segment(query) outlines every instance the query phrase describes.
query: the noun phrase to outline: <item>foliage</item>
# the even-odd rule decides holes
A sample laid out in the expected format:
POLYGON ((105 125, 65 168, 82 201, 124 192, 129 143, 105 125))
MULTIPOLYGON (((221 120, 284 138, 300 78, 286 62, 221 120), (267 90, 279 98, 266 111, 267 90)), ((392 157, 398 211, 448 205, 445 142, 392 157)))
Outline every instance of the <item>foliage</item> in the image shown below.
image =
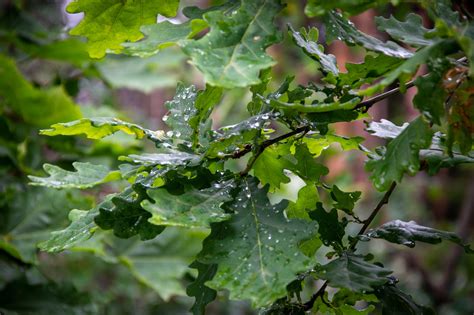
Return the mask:
MULTIPOLYGON (((124 267, 137 281, 154 290, 164 300, 187 295, 195 300, 191 310, 196 315, 205 313, 206 306, 227 290, 231 300, 246 300, 265 314, 303 314, 308 311, 329 314, 366 314, 377 309, 386 314, 431 312, 395 286, 392 270, 374 259, 358 242, 376 238, 413 247, 416 241, 437 244, 446 239, 464 247, 466 254, 473 251, 459 235, 397 219, 366 231, 395 189, 407 183, 406 174, 413 176, 426 170, 432 176, 441 169, 474 162, 472 147, 474 90, 473 20, 452 10, 446 1, 420 1, 435 26, 431 29, 424 28, 420 15, 410 14, 402 21, 394 17, 376 19, 378 28, 394 40, 383 41, 361 32, 347 17, 390 1, 358 1, 308 2, 304 11, 309 17, 320 16, 326 31, 288 26, 295 49, 308 56, 320 68, 320 81, 294 87, 290 73, 278 89, 273 88, 270 69, 278 63, 266 50, 284 38, 277 17, 286 10, 281 0, 233 1, 205 8, 187 7, 182 11, 188 20, 180 24, 157 22, 157 15, 176 17, 180 1, 75 0, 66 8, 69 13, 84 13, 84 19, 69 33, 87 38, 87 44, 78 46, 92 58, 102 58, 108 53, 128 55, 112 59, 120 65, 133 68, 133 75, 141 78, 144 92, 160 85, 143 73, 165 49, 180 49, 203 75, 205 88, 178 82, 174 97, 163 105, 169 111, 163 118, 167 130, 154 130, 128 121, 117 113, 88 118, 62 85, 36 86, 21 73, 14 58, 25 54, 46 58, 40 51, 65 41, 58 37, 30 48, 19 34, 5 32, 5 41, 15 48, 12 53, 2 48, 0 58, 1 155, 4 180, 1 187, 0 251, 20 266, 39 265, 36 248, 46 252, 92 253, 106 264, 124 267), (332 131, 332 124, 371 118, 367 110, 389 96, 415 86, 419 87, 413 103, 420 114, 400 127, 385 119, 367 123, 367 132, 389 143, 371 150, 362 145, 364 138, 342 136, 332 131), (359 219, 359 202, 363 194, 332 181, 330 165, 324 158, 333 143, 345 151, 355 150, 367 158, 365 166, 373 186, 385 195, 366 220, 359 219), (247 116, 231 125, 216 127, 211 121, 223 98, 239 88, 249 89, 252 93, 247 116), (367 50, 363 64, 347 64, 347 72, 341 71, 334 56, 325 52, 320 36, 328 43, 338 40, 367 50), (149 152, 125 148, 118 154, 101 154, 87 149, 90 140, 103 141, 126 135, 147 142, 149 152), (296 199, 291 200, 283 193, 285 185, 297 181, 302 183, 296 199), (97 201, 77 190, 93 188, 97 201), (427 75, 415 76, 423 64, 430 71, 427 75), (322 283, 317 292, 307 283, 322 283), (382 92, 398 80, 399 85, 388 92, 382 92), (310 292, 307 302, 301 299, 302 291, 310 292), (335 289, 330 300, 326 288, 335 289)), ((100 301, 44 279, 39 284, 19 276, 1 283, 0 310, 17 311, 23 290, 33 313, 69 312, 94 313, 100 301)), ((80 61, 52 54, 48 58, 71 62, 75 67, 114 86, 125 86, 118 70, 92 60, 80 61)))

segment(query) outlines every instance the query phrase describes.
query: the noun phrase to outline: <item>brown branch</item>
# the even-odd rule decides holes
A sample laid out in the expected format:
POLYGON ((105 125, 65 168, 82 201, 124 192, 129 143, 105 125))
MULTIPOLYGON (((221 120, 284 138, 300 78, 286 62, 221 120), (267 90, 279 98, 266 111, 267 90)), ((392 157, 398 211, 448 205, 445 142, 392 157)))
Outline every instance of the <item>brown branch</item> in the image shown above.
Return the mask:
MULTIPOLYGON (((399 93, 401 86, 397 87, 377 95, 364 101, 363 101, 356 106, 353 108, 355 109, 365 108, 365 112, 367 110, 376 103, 381 101, 395 94, 399 93)), ((407 89, 413 87, 414 85, 415 80, 411 80, 404 85, 404 88, 407 89)))

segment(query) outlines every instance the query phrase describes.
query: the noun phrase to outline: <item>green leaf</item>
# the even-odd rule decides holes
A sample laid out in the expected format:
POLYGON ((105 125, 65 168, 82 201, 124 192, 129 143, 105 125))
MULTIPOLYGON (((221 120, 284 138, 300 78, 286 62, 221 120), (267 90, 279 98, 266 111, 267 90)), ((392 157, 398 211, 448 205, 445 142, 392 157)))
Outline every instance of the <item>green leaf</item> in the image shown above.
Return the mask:
POLYGON ((180 195, 171 194, 166 188, 150 189, 147 192, 151 200, 145 200, 140 204, 143 208, 152 214, 152 217, 147 220, 154 225, 170 226, 181 226, 189 228, 209 228, 211 223, 224 221, 229 219, 230 215, 224 212, 221 206, 224 202, 232 200, 230 193, 235 186, 233 180, 221 183, 215 183, 209 188, 199 190, 197 189, 192 189, 180 195))
POLYGON ((45 89, 36 88, 24 78, 16 66, 13 60, 0 54, 0 97, 2 101, 0 105, 0 109, 4 106, 8 106, 27 123, 39 127, 46 127, 54 123, 67 121, 77 119, 82 117, 80 109, 67 94, 61 85, 45 89))
POLYGON ((446 39, 438 41, 432 45, 423 48, 419 50, 410 58, 404 62, 398 67, 387 74, 383 80, 372 86, 364 90, 359 91, 359 95, 369 96, 384 89, 398 79, 400 79, 402 86, 407 78, 415 74, 419 66, 426 63, 430 60, 434 60, 437 58, 442 58, 457 51, 458 47, 457 43, 451 39, 446 39))
POLYGON ((433 244, 439 243, 443 240, 447 240, 459 245, 462 246, 467 253, 474 253, 470 246, 464 244, 461 238, 452 232, 443 231, 419 225, 413 221, 406 222, 399 220, 395 220, 386 223, 379 227, 370 231, 363 236, 362 239, 366 238, 379 238, 393 243, 400 244, 410 247, 414 247, 416 241, 433 244))
POLYGON ((365 56, 364 62, 356 64, 346 63, 347 73, 339 73, 339 84, 343 86, 346 85, 351 86, 351 88, 358 88, 364 84, 370 83, 396 68, 404 61, 401 59, 381 54, 374 56, 369 54, 365 56))
POLYGON ((275 146, 268 146, 258 157, 254 163, 252 168, 255 176, 259 179, 263 186, 269 184, 271 190, 279 188, 282 183, 289 183, 290 179, 285 173, 285 169, 292 169, 292 163, 285 159, 281 157, 282 152, 281 149, 282 146, 275 146))
POLYGON ((463 155, 458 153, 453 153, 452 157, 437 149, 428 149, 426 150, 420 150, 420 158, 427 162, 428 170, 428 175, 434 175, 442 168, 451 168, 457 165, 467 163, 474 163, 474 155, 471 151, 470 156, 463 155))
POLYGON ((287 220, 283 214, 288 202, 271 205, 267 197, 268 188, 258 188, 259 182, 254 178, 243 178, 238 192, 234 201, 226 204, 227 209, 235 214, 229 221, 213 224, 210 236, 203 242, 203 249, 197 258, 201 262, 207 264, 218 264, 218 269, 213 280, 206 282, 208 286, 215 289, 229 289, 231 299, 250 299, 255 307, 267 305, 286 295, 286 285, 294 279, 297 273, 306 270, 312 262, 298 251, 298 244, 303 240, 310 238, 315 232, 315 223, 298 220, 287 220))
POLYGON ((49 177, 44 177, 28 176, 31 181, 30 185, 44 186, 54 188, 73 188, 84 189, 93 187, 97 185, 111 181, 119 180, 121 176, 119 171, 110 171, 106 166, 100 165, 95 165, 90 163, 74 162, 72 165, 76 171, 71 172, 54 165, 48 164, 44 164, 43 168, 49 175, 49 177))
POLYGON ((267 47, 278 41, 280 37, 273 23, 274 18, 282 8, 279 0, 242 0, 240 8, 233 13, 228 15, 221 11, 214 11, 204 14, 203 18, 210 26, 210 32, 198 40, 181 41, 184 52, 190 56, 194 65, 203 73, 207 83, 214 86, 219 86, 227 88, 243 87, 260 83, 258 76, 261 70, 273 66, 276 62, 264 51, 267 47))
POLYGON ((361 195, 361 191, 349 192, 344 192, 339 189, 336 185, 334 185, 331 191, 331 198, 335 201, 334 206, 335 208, 340 209, 349 214, 352 214, 356 202, 360 199, 361 195))
POLYGON ((104 80, 114 88, 125 88, 150 93, 157 88, 170 87, 174 87, 179 80, 181 68, 186 57, 183 53, 175 49, 171 49, 159 53, 148 58, 140 59, 131 57, 117 56, 109 56, 102 62, 96 64, 97 67, 104 80))
POLYGON ((0 242, 0 248, 12 256, 26 263, 36 264, 37 260, 37 243, 46 240, 50 237, 50 232, 60 228, 68 224, 67 213, 71 208, 84 208, 91 207, 91 200, 82 196, 77 192, 61 190, 46 189, 42 187, 26 187, 10 186, 1 197, 7 199, 2 201, 0 229, 1 233, 0 242), (15 193, 10 199, 8 196, 8 189, 13 189, 15 193))
POLYGON ((95 223, 101 228, 105 230, 112 230, 117 237, 124 238, 129 238, 138 234, 142 240, 148 240, 152 239, 163 231, 165 227, 153 225, 147 221, 152 215, 141 207, 140 203, 144 200, 148 198, 144 188, 136 183, 133 189, 129 187, 121 193, 113 196, 111 200, 113 207, 105 207, 103 206, 99 208, 99 215, 95 217, 95 223))
POLYGON ((343 246, 342 239, 345 234, 345 223, 339 222, 337 210, 334 207, 329 213, 324 209, 321 202, 316 202, 316 210, 309 212, 309 217, 313 220, 318 222, 319 229, 318 232, 320 234, 322 242, 327 246, 331 245, 339 248, 343 246))
POLYGON ((342 40, 351 45, 359 45, 364 47, 369 50, 375 51, 386 55, 398 58, 407 59, 413 56, 413 53, 393 42, 389 41, 385 43, 373 37, 361 32, 349 21, 340 14, 336 12, 331 12, 326 15, 324 20, 327 32, 327 41, 330 42, 336 39, 342 40))
POLYGON ((26 314, 49 315, 76 314, 98 314, 98 307, 92 303, 91 299, 88 294, 78 292, 73 286, 64 284, 60 285, 52 283, 38 283, 32 284, 27 282, 26 277, 22 277, 9 283, 0 290, 0 312, 6 314, 26 314))
POLYGON ((303 28, 300 29, 300 32, 295 31, 289 24, 289 28, 294 41, 300 47, 301 47, 306 54, 313 59, 318 61, 320 63, 323 73, 327 73, 332 72, 336 77, 339 73, 339 69, 338 69, 335 56, 330 54, 328 55, 324 54, 322 46, 317 43, 319 33, 316 28, 312 28, 307 31, 303 28))
POLYGON ((286 211, 287 216, 289 219, 296 218, 300 219, 311 220, 309 216, 309 211, 316 209, 316 204, 319 200, 319 194, 315 184, 310 182, 298 191, 298 197, 296 202, 290 202, 288 207, 286 211))
POLYGON ((374 264, 366 262, 363 257, 349 252, 343 252, 340 257, 321 267, 317 272, 317 276, 320 278, 328 281, 330 286, 335 287, 346 288, 357 292, 372 291, 374 286, 379 286, 385 284, 388 280, 387 276, 393 273, 389 270, 374 264))
POLYGON ((125 43, 121 45, 125 47, 124 52, 125 53, 135 56, 144 57, 148 57, 154 55, 163 49, 177 44, 181 40, 192 38, 208 26, 206 22, 200 19, 194 19, 181 24, 175 24, 165 21, 155 24, 142 26, 140 30, 146 37, 136 43, 125 43))
POLYGON ((142 38, 143 34, 139 31, 142 25, 152 24, 156 23, 157 15, 159 14, 169 17, 175 16, 179 5, 179 0, 172 0, 168 1, 158 0, 143 1, 99 0, 75 0, 68 5, 67 10, 70 13, 84 13, 84 18, 77 26, 70 31, 71 35, 85 36, 88 40, 88 49, 89 55, 93 58, 102 58, 108 50, 117 53, 123 50, 121 43, 128 41, 134 42, 142 38))
POLYGON ((305 14, 309 17, 321 16, 334 9, 340 9, 352 15, 356 15, 373 7, 377 7, 382 6, 390 2, 396 2, 392 0, 349 0, 351 1, 343 0, 326 1, 314 0, 309 0, 305 7, 305 14))
POLYGON ((106 117, 102 117, 98 118, 86 118, 65 123, 52 124, 51 129, 45 129, 40 131, 40 134, 50 136, 65 135, 67 136, 84 134, 87 138, 96 140, 97 139, 101 139, 120 131, 130 135, 134 135, 138 139, 142 139, 145 135, 149 137, 156 136, 153 131, 145 129, 135 124, 125 122, 116 118, 106 117))
POLYGON ((410 295, 407 294, 398 289, 394 284, 388 282, 388 284, 375 288, 374 294, 375 294, 381 303, 382 307, 382 313, 388 315, 433 315, 435 314, 433 310, 427 307, 417 304, 410 295))
POLYGON ((343 150, 359 150, 359 146, 365 139, 361 137, 346 137, 333 134, 326 134, 324 135, 313 135, 304 137, 302 140, 307 146, 309 151, 313 156, 313 157, 317 157, 321 155, 321 153, 335 143, 339 143, 339 144, 343 150))
POLYGON ((366 169, 371 172, 370 178, 379 191, 384 191, 388 189, 392 182, 400 182, 405 172, 411 175, 416 174, 420 167, 419 153, 421 149, 425 149, 429 147, 431 143, 433 132, 427 123, 426 123, 421 116, 414 120, 394 139, 387 145, 386 151, 381 155, 373 155, 370 160, 366 162, 366 169))
POLYGON ((172 101, 166 101, 165 105, 169 112, 163 119, 168 126, 172 129, 171 136, 185 140, 189 140, 194 133, 194 129, 190 126, 189 121, 197 112, 195 105, 197 94, 195 87, 191 85, 192 86, 187 87, 183 84, 179 83, 176 89, 176 93, 172 101))
POLYGON ((200 160, 200 156, 194 154, 178 151, 169 150, 165 153, 151 153, 135 154, 124 156, 119 157, 119 160, 124 161, 130 162, 146 166, 169 165, 173 166, 186 165, 194 165, 198 164, 200 160))
POLYGON ((270 100, 270 105, 276 108, 299 112, 304 113, 322 113, 343 110, 351 110, 355 108, 361 101, 361 97, 353 97, 348 100, 337 100, 329 103, 319 102, 315 102, 311 104, 288 103, 274 99, 270 100))
POLYGON ((185 296, 185 291, 184 280, 186 273, 190 272, 188 266, 201 248, 201 242, 207 234, 207 232, 196 230, 186 230, 171 227, 166 229, 160 236, 153 240, 143 241, 136 239, 120 253, 118 257, 123 264, 128 267, 132 274, 142 283, 156 291, 165 301, 169 301, 172 296, 185 296))
POLYGON ((296 159, 296 165, 290 169, 294 172, 304 180, 308 181, 319 182, 321 176, 326 176, 329 172, 327 167, 315 161, 314 157, 309 150, 306 144, 302 143, 296 145, 295 150, 294 158, 296 159))
POLYGON ((216 273, 217 269, 217 265, 213 264, 207 265, 202 263, 198 261, 194 261, 190 266, 190 268, 198 269, 198 275, 194 282, 190 284, 187 288, 186 292, 188 296, 195 297, 195 301, 191 309, 194 315, 205 315, 205 309, 206 305, 215 300, 217 295, 217 291, 210 288, 205 285, 205 282, 212 280, 216 273))
POLYGON ((413 13, 411 13, 406 16, 406 20, 402 22, 391 16, 387 19, 380 16, 375 18, 376 23, 379 30, 387 32, 391 37, 404 43, 410 45, 417 47, 422 46, 428 46, 434 44, 435 40, 426 38, 425 34, 426 35, 429 30, 423 27, 422 17, 413 13))

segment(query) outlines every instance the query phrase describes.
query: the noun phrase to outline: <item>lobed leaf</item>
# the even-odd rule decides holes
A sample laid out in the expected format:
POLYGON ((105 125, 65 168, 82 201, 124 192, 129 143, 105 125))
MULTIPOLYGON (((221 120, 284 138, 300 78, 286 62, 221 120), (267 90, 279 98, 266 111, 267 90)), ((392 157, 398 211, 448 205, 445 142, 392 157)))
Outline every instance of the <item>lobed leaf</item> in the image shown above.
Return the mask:
POLYGON ((44 164, 43 169, 50 175, 47 177, 27 176, 31 181, 31 185, 51 187, 52 188, 72 188, 85 189, 93 187, 100 184, 121 179, 120 171, 110 171, 106 166, 100 165, 96 165, 89 163, 75 162, 72 164, 75 170, 76 171, 68 171, 54 165, 48 164, 44 164))
POLYGON ((375 19, 377 26, 379 30, 387 32, 391 37, 400 41, 406 44, 418 47, 419 46, 428 46, 434 44, 435 40, 427 37, 426 35, 429 30, 424 27, 423 24, 422 17, 413 13, 411 13, 406 16, 406 20, 402 22, 391 16, 387 19, 383 17, 376 17, 375 19))
POLYGON ((93 58, 103 58, 108 50, 117 53, 123 50, 121 43, 128 41, 134 42, 142 38, 143 34, 139 31, 142 25, 152 24, 156 23, 157 15, 160 14, 167 17, 175 16, 179 5, 179 0, 160 0, 138 1, 105 0, 75 0, 68 5, 67 10, 70 13, 84 13, 84 18, 77 26, 70 31, 71 35, 85 36, 88 40, 88 49, 89 55, 93 58))
POLYGON ((386 152, 380 155, 373 155, 370 160, 366 162, 366 169, 371 172, 370 178, 377 189, 381 191, 387 190, 390 186, 392 182, 400 182, 405 172, 411 175, 416 174, 420 167, 419 153, 421 149, 425 149, 429 147, 431 143, 433 133, 428 124, 424 121, 421 116, 414 120, 395 138, 387 145, 386 152))
POLYGON ((187 288, 186 292, 188 296, 195 297, 195 301, 191 309, 194 315, 205 315, 205 309, 206 305, 215 300, 217 295, 217 291, 212 289, 205 285, 206 282, 210 280, 214 277, 217 270, 217 265, 213 264, 207 265, 200 262, 196 260, 190 266, 190 268, 198 269, 198 275, 194 282, 191 283, 187 288))
POLYGON ((180 226, 190 228, 209 228, 211 223, 224 221, 230 219, 230 214, 226 213, 221 207, 222 203, 232 200, 230 192, 236 186, 233 181, 213 184, 210 188, 202 189, 193 189, 185 192, 179 195, 172 194, 164 188, 151 189, 146 192, 151 199, 142 201, 141 206, 153 215, 148 220, 151 224, 166 226, 180 226))
POLYGON ((387 276, 393 273, 389 270, 374 264, 366 262, 363 257, 349 252, 343 252, 340 257, 321 267, 316 273, 319 278, 327 280, 330 286, 350 289, 350 290, 358 292, 371 291, 373 287, 385 284, 388 280, 387 276))
POLYGON ((267 197, 268 188, 258 188, 259 183, 254 177, 243 178, 234 201, 226 204, 226 208, 234 214, 229 221, 213 224, 210 236, 203 242, 203 249, 197 260, 206 264, 218 264, 216 274, 212 280, 207 282, 208 286, 214 289, 229 289, 231 299, 249 299, 257 307, 268 305, 276 299, 286 296, 286 285, 293 280, 297 273, 305 270, 310 264, 310 260, 300 253, 297 245, 302 241, 311 237, 315 232, 316 228, 314 223, 297 220, 290 220, 286 219, 283 212, 287 205, 284 201, 275 205, 271 205, 267 197))
POLYGON ((260 71, 273 66, 276 62, 264 51, 267 47, 277 42, 280 38, 273 23, 274 17, 283 8, 279 0, 242 0, 240 8, 227 15, 221 11, 212 11, 204 14, 203 18, 210 26, 210 32, 198 40, 181 41, 184 52, 191 57, 192 63, 203 73, 207 83, 214 86, 218 86, 226 88, 243 87, 260 83, 258 76, 260 71))

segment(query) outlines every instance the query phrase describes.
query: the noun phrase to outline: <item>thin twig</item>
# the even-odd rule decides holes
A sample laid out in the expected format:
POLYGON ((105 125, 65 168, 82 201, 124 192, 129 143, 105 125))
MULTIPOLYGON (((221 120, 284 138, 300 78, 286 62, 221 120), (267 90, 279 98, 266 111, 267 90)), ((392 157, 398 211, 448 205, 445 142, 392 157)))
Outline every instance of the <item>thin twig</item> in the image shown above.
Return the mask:
MULTIPOLYGON (((245 169, 240 173, 242 176, 246 175, 250 171, 258 157, 262 154, 265 149, 266 148, 274 144, 291 137, 300 133, 305 133, 309 131, 309 126, 302 126, 278 137, 271 139, 267 140, 263 142, 255 148, 255 153, 249 161, 245 169)), ((252 151, 252 145, 247 145, 244 149, 238 152, 231 157, 233 158, 238 158, 252 151)))
MULTIPOLYGON (((401 87, 397 87, 377 95, 364 101, 363 101, 353 108, 356 109, 364 108, 367 110, 373 105, 376 103, 381 101, 393 95, 398 93, 400 91, 401 87)), ((408 89, 409 88, 413 87, 414 85, 415 80, 411 80, 404 85, 404 88, 408 89)))
MULTIPOLYGON (((390 187, 376 206, 372 211, 368 218, 364 222, 364 224, 357 234, 359 236, 365 233, 365 232, 379 212, 384 205, 388 203, 389 199, 393 192, 396 186, 396 182, 392 182, 390 187)), ((318 291, 312 295, 309 301, 304 304, 304 310, 309 310, 312 308, 318 297, 322 297, 328 284, 328 281, 325 281, 318 291)), ((351 250, 354 250, 358 242, 357 238, 350 247, 351 250)))

